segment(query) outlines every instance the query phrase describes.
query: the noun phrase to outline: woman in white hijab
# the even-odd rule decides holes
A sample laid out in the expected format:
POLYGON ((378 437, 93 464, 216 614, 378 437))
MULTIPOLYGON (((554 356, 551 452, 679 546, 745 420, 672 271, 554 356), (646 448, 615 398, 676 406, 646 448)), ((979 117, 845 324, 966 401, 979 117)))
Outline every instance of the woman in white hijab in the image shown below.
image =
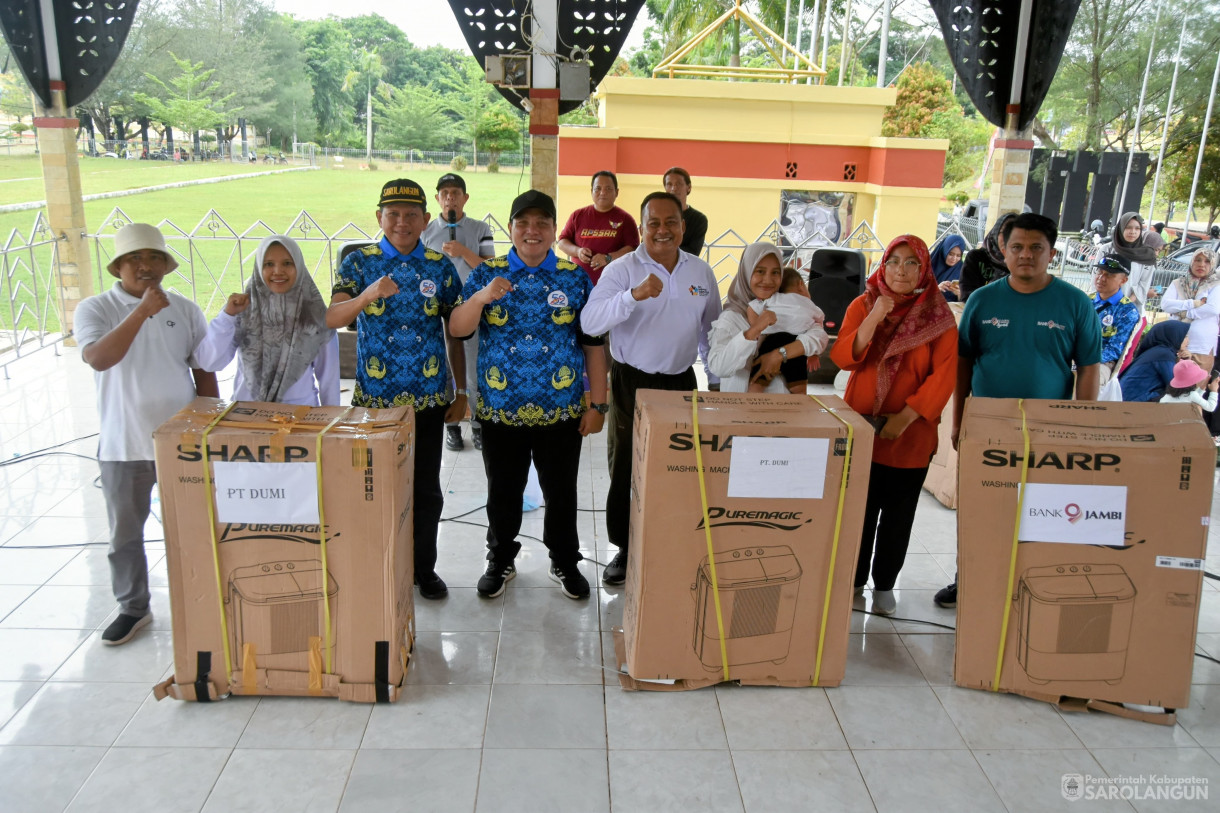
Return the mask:
POLYGON ((326 304, 306 268, 298 243, 282 234, 266 237, 256 250, 256 267, 243 293, 230 294, 223 311, 213 319, 195 355, 206 369, 220 369, 238 355, 238 364, 232 399, 305 405, 337 405, 339 401, 339 358, 337 334, 325 325, 326 304))

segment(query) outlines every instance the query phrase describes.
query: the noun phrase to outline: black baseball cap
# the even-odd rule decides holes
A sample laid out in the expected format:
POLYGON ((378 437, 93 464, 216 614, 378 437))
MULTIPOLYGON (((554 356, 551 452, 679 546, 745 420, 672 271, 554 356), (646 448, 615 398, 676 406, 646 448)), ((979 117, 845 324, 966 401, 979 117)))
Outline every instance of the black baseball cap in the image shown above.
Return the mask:
POLYGON ((510 220, 514 219, 525 210, 533 208, 540 210, 553 220, 557 220, 557 212, 554 200, 548 194, 532 189, 516 197, 511 205, 510 220))
POLYGON ((419 205, 426 210, 427 200, 419 184, 410 179, 400 178, 388 182, 382 187, 378 208, 391 204, 402 203, 419 205))
POLYGON ((454 173, 446 173, 439 178, 436 185, 436 189, 439 193, 440 189, 447 186, 454 186, 458 187, 465 193, 467 189, 465 181, 461 176, 454 173))
POLYGON ((1099 258, 1095 265, 1096 268, 1103 270, 1108 273, 1117 274, 1115 273, 1130 274, 1130 262, 1123 256, 1116 254, 1106 254, 1099 258))

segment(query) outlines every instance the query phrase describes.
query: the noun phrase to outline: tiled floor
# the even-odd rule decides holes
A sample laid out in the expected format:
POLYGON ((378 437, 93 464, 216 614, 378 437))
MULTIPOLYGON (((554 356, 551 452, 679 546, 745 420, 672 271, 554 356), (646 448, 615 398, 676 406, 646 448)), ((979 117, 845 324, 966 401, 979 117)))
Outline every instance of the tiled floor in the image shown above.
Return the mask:
MULTIPOLYGON (((1197 658, 1192 703, 1172 729, 1100 715, 1069 714, 1032 700, 959 689, 952 685, 953 635, 916 623, 855 615, 845 684, 832 690, 723 687, 683 693, 626 693, 614 680, 610 630, 620 622, 622 591, 597 587, 588 603, 568 601, 547 578, 545 550, 528 542, 518 562, 520 575, 498 600, 480 601, 473 588, 482 567, 482 528, 452 523, 442 525, 440 571, 452 588, 445 603, 418 602, 419 649, 401 701, 383 707, 326 700, 237 697, 211 705, 152 700, 149 687, 170 671, 172 652, 162 543, 150 543, 156 624, 126 647, 103 648, 98 635, 113 614, 103 545, 107 525, 93 461, 55 455, 0 467, 0 811, 378 811, 702 811, 969 811, 1132 810, 1127 801, 1066 802, 1061 793, 1062 775, 1198 777, 1220 795, 1220 667, 1197 658)), ((0 381, 0 461, 89 434, 97 429, 91 376, 73 349, 56 356, 46 350, 10 368, 11 380, 0 381)), ((899 593, 898 616, 953 623, 955 613, 934 608, 930 598, 954 571, 954 517, 925 494, 899 593)), ((446 517, 481 507, 485 496, 480 456, 469 450, 445 455, 446 517)), ((601 507, 607 483, 603 434, 586 448, 578 487, 585 509, 601 507)), ((1220 589, 1206 581, 1197 647, 1220 658, 1220 589)), ((603 562, 608 557, 600 512, 580 517, 586 554, 603 562)), ((1216 810, 1213 800, 1138 802, 1135 810, 1216 810)), ((541 516, 529 514, 522 532, 539 536, 541 516)), ((1220 572, 1220 542, 1211 542, 1209 568, 1220 572)), ((90 456, 92 439, 62 447, 90 456)), ((154 520, 148 538, 162 536, 154 520)))

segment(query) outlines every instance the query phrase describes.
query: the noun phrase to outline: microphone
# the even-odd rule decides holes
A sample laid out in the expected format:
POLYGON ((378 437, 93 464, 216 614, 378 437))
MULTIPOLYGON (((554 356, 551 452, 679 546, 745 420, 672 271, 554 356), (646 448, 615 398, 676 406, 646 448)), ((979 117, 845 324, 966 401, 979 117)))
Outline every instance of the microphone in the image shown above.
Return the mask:
POLYGON ((448 210, 447 217, 450 241, 456 240, 456 225, 457 221, 456 210, 452 208, 448 210))

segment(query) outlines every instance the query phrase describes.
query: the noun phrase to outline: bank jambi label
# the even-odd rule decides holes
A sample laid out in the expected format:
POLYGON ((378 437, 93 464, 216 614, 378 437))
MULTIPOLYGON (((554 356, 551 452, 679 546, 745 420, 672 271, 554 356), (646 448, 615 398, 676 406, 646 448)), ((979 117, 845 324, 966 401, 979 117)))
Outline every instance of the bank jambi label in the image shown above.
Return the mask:
POLYGON ((1019 540, 1023 542, 1035 542, 1119 546, 1125 545, 1127 486, 1108 486, 1031 483, 1025 485, 1019 533, 1019 540))

